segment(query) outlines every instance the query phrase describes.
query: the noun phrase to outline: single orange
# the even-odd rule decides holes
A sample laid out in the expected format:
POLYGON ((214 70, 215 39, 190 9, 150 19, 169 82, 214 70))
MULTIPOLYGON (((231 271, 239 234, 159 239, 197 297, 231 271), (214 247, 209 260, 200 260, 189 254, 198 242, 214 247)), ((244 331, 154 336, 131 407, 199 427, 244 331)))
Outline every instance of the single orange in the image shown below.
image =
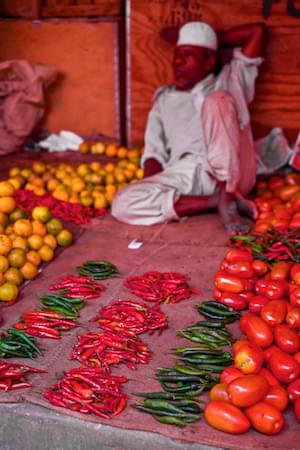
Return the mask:
POLYGON ((0 197, 0 212, 6 213, 10 213, 15 209, 16 205, 15 199, 13 197, 7 196, 2 196, 4 197, 0 197))
POLYGON ((18 294, 18 290, 17 286, 11 283, 7 282, 0 286, 0 301, 11 301, 16 299, 18 294))
POLYGON ((57 242, 55 237, 52 235, 48 234, 44 237, 43 241, 45 245, 46 243, 49 246, 54 250, 55 250, 57 246, 57 242))
POLYGON ((9 253, 12 247, 12 242, 9 238, 9 237, 4 234, 1 234, 0 237, 0 255, 5 255, 9 253))
POLYGON ((24 250, 25 251, 29 250, 28 249, 28 243, 26 239, 22 237, 18 236, 16 236, 12 241, 12 247, 15 248, 19 248, 24 250))
POLYGON ((63 246, 68 246, 72 244, 73 238, 71 232, 65 229, 64 229, 58 233, 56 237, 56 238, 58 245, 63 246))
POLYGON ((11 223, 13 223, 20 219, 23 219, 27 217, 27 213, 23 210, 20 208, 16 208, 11 214, 10 212, 9 219, 11 223))
POLYGON ((51 261, 54 257, 54 251, 49 245, 45 244, 38 250, 38 252, 40 256, 42 261, 47 262, 51 261))
POLYGON ((37 266, 39 266, 41 262, 41 258, 37 251, 30 250, 26 255, 26 259, 33 264, 37 266))
POLYGON ((56 218, 53 218, 46 224, 46 228, 49 234, 56 236, 63 228, 63 225, 60 219, 56 218))
POLYGON ((13 284, 18 286, 22 284, 23 280, 23 277, 19 269, 17 268, 11 267, 4 273, 4 277, 6 281, 13 284))
POLYGON ((32 263, 28 261, 21 267, 20 271, 25 280, 31 280, 37 276, 38 272, 37 266, 32 263))
POLYGON ((26 259, 26 255, 25 251, 19 248, 13 248, 9 253, 7 258, 11 266, 16 268, 20 268, 25 263, 26 259))
POLYGON ((44 223, 48 222, 52 217, 51 213, 48 207, 44 206, 36 206, 32 211, 32 216, 34 220, 39 220, 44 223))
POLYGON ((8 196, 8 197, 12 196, 15 190, 14 186, 9 182, 7 181, 1 181, 0 184, 0 196, 3 197, 8 196))
POLYGON ((31 222, 27 219, 18 219, 14 224, 14 232, 18 235, 22 237, 27 237, 31 235, 33 230, 31 222))
POLYGON ((36 250, 40 249, 44 242, 42 237, 41 236, 37 234, 33 234, 28 238, 28 242, 30 249, 35 250, 36 250))
POLYGON ((40 221, 38 220, 34 220, 31 222, 32 228, 32 234, 37 234, 43 237, 47 234, 46 226, 40 221))
POLYGON ((6 271, 7 269, 8 271, 9 265, 7 257, 0 255, 0 273, 2 273, 6 271))
POLYGON ((0 212, 0 224, 4 226, 5 227, 7 226, 9 222, 9 218, 8 215, 2 212, 0 212))
POLYGON ((32 169, 35 173, 40 174, 44 173, 46 171, 46 167, 45 163, 44 163, 40 161, 34 161, 32 165, 32 169))

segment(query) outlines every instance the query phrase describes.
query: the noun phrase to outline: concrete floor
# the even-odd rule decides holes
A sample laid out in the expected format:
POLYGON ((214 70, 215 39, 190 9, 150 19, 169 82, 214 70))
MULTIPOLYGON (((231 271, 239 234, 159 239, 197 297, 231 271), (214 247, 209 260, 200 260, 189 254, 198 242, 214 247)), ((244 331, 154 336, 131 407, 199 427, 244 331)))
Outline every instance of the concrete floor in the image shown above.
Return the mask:
POLYGON ((107 425, 84 422, 78 419, 54 412, 39 406, 27 404, 1 404, 0 409, 0 450, 102 450, 139 450, 143 448, 147 450, 221 450, 220 448, 197 444, 188 444, 162 436, 161 434, 121 429, 107 425))

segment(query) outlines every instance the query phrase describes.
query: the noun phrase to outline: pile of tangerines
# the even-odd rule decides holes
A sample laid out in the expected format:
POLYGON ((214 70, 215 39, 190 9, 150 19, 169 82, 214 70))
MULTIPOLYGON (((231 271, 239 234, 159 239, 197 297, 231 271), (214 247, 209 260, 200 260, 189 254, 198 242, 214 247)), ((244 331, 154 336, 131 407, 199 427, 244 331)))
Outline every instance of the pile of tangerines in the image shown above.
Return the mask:
POLYGON ((24 168, 14 167, 10 169, 8 181, 14 185, 16 189, 22 188, 31 191, 37 195, 41 196, 50 192, 56 199, 73 203, 78 203, 86 207, 99 208, 109 208, 117 191, 144 177, 143 169, 139 165, 140 158, 138 154, 134 153, 129 159, 122 159, 116 162, 110 162, 103 164, 98 161, 94 161, 88 164, 86 163, 76 166, 66 163, 61 163, 57 165, 44 163, 40 161, 35 161, 30 168, 24 168))
POLYGON ((48 208, 43 206, 37 206, 32 211, 30 219, 25 212, 19 208, 16 208, 16 203, 13 196, 15 189, 14 185, 8 181, 2 181, 0 184, 0 301, 12 301, 16 299, 18 295, 20 285, 26 280, 30 280, 36 277, 39 271, 39 267, 42 263, 51 261, 55 255, 55 250, 57 246, 66 246, 72 244, 72 234, 64 228, 62 223, 59 219, 52 217, 48 208))

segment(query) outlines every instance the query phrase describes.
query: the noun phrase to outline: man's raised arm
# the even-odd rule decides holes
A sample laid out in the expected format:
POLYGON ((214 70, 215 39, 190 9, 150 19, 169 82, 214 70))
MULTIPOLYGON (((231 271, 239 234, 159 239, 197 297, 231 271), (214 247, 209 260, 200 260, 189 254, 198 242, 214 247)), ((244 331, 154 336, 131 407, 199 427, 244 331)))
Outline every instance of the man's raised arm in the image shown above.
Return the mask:
POLYGON ((242 53, 246 56, 250 58, 254 58, 258 57, 263 56, 266 42, 267 34, 267 26, 263 23, 255 23, 235 27, 230 29, 218 32, 218 39, 220 47, 242 47, 242 53))

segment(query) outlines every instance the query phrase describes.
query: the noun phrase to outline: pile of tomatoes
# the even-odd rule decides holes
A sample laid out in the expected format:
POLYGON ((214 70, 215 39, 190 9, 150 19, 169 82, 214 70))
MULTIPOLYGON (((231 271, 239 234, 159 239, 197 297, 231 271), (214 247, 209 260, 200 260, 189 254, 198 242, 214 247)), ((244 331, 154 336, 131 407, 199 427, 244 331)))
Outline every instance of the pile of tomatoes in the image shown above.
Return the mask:
POLYGON ((272 229, 280 229, 284 228, 293 229, 300 226, 300 174, 296 173, 290 173, 284 177, 282 176, 272 176, 266 181, 259 181, 257 184, 257 195, 255 202, 259 212, 259 215, 255 225, 255 230, 262 232, 272 229))
POLYGON ((283 412, 291 402, 296 420, 300 421, 300 263, 281 261, 270 264, 254 258, 251 250, 247 248, 230 248, 225 257, 215 278, 214 298, 238 311, 249 310, 240 317, 239 328, 246 338, 237 340, 233 346, 234 366, 223 370, 220 379, 220 383, 214 386, 210 393, 210 401, 205 410, 205 416, 208 423, 219 430, 234 434, 244 433, 251 427, 263 434, 278 434, 284 428, 284 419, 283 412))

